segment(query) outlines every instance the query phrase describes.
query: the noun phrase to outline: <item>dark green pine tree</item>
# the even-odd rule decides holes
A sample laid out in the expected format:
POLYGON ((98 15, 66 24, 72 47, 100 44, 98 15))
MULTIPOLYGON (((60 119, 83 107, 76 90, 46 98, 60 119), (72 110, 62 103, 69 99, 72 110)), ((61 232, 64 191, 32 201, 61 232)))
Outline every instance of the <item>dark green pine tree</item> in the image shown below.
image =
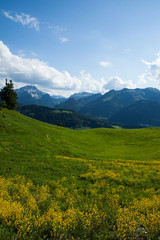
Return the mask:
POLYGON ((17 94, 14 90, 14 87, 11 79, 8 83, 7 78, 6 80, 6 86, 4 86, 1 90, 0 94, 2 107, 8 108, 8 109, 12 110, 16 109, 17 105, 17 94))

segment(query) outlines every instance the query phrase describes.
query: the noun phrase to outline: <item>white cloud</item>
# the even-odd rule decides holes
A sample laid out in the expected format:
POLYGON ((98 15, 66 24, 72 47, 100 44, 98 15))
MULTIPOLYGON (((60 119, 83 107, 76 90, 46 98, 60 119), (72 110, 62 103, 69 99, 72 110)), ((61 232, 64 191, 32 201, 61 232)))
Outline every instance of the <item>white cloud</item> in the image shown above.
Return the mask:
POLYGON ((15 22, 18 22, 22 24, 23 25, 27 25, 31 28, 35 28, 33 29, 38 30, 40 29, 40 24, 38 20, 36 19, 38 18, 32 17, 28 14, 23 14, 25 13, 18 14, 14 12, 10 13, 12 12, 7 11, 3 11, 4 16, 5 16, 15 22))
POLYGON ((105 61, 102 61, 98 63, 103 67, 106 67, 107 68, 112 66, 113 65, 109 62, 105 61))
POLYGON ((147 82, 146 78, 146 74, 145 73, 141 74, 138 78, 138 83, 144 87, 146 86, 147 82))
POLYGON ((120 77, 116 76, 112 76, 114 77, 111 77, 107 83, 103 86, 105 88, 103 89, 110 90, 120 90, 124 88, 128 88, 131 89, 136 88, 136 85, 131 82, 130 80, 125 82, 126 81, 123 81, 120 77))
POLYGON ((68 42, 70 40, 68 38, 60 37, 60 41, 63 43, 68 42))
POLYGON ((0 40, 0 77, 8 77, 8 76, 17 82, 23 82, 29 84, 39 84, 45 86, 49 88, 51 87, 55 89, 70 89, 74 88, 75 82, 75 78, 71 78, 71 76, 66 72, 62 73, 58 71, 54 68, 53 67, 49 67, 46 63, 37 59, 23 58, 19 56, 15 55, 13 55, 10 51, 7 46, 5 46, 0 40))
POLYGON ((4 81, 5 78, 13 80, 15 88, 17 88, 26 85, 35 85, 40 89, 49 93, 54 94, 68 96, 76 92, 82 92, 84 91, 96 93, 99 92, 104 93, 109 90, 113 89, 118 90, 124 88, 135 88, 136 86, 130 81, 124 82, 120 77, 116 76, 111 77, 107 83, 103 77, 99 79, 95 79, 90 73, 86 73, 83 69, 78 76, 71 76, 69 72, 66 71, 62 72, 58 71, 57 69, 38 59, 34 58, 27 58, 12 54, 8 47, 0 40, 0 87, 4 86, 5 82, 4 81))
POLYGON ((79 90, 79 91, 83 92, 84 91, 96 93, 99 92, 104 92, 103 86, 105 82, 104 78, 96 79, 89 73, 87 73, 83 70, 82 70, 79 77, 81 85, 79 86, 81 86, 79 90))
POLYGON ((4 86, 4 81, 1 80, 6 78, 14 80, 15 87, 23 83, 24 85, 29 84, 35 85, 41 89, 46 89, 50 93, 54 92, 56 94, 62 94, 67 96, 75 92, 85 91, 94 92, 103 92, 103 86, 105 83, 104 79, 94 79, 89 73, 81 72, 79 77, 74 77, 70 75, 67 71, 61 72, 54 68, 49 66, 44 62, 34 58, 23 58, 17 55, 12 54, 7 46, 1 41, 0 42, 0 81, 4 86))
POLYGON ((141 74, 139 77, 139 78, 140 83, 143 83, 147 85, 151 85, 155 87, 158 87, 160 83, 160 55, 158 54, 157 53, 157 57, 154 61, 150 62, 146 61, 142 59, 141 61, 146 65, 146 69, 145 73, 141 74))

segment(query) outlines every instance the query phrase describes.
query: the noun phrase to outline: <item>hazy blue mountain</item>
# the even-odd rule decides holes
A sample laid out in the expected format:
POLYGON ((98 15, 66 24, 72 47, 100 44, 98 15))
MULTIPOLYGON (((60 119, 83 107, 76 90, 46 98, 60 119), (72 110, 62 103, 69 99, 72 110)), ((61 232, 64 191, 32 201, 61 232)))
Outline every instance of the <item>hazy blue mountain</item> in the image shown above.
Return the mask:
POLYGON ((38 99, 37 104, 37 105, 51 107, 52 108, 56 106, 59 102, 58 100, 53 98, 48 94, 47 93, 45 94, 40 98, 38 99))
POLYGON ((37 104, 37 99, 31 96, 31 94, 26 91, 22 92, 18 92, 20 93, 17 92, 18 100, 17 98, 17 102, 24 105, 31 104, 37 104))
POLYGON ((38 99, 42 97, 45 93, 41 91, 34 86, 26 85, 28 86, 25 86, 15 90, 18 95, 22 95, 22 94, 27 92, 30 96, 36 99, 38 99))
POLYGON ((122 109, 138 101, 143 100, 147 100, 151 101, 160 102, 160 92, 159 90, 154 88, 138 89, 125 89, 127 88, 118 91, 112 90, 108 92, 99 98, 94 101, 91 102, 83 107, 79 112, 80 114, 85 115, 99 117, 106 118, 106 119, 111 117, 112 116, 117 112, 122 109))
POLYGON ((107 119, 114 124, 123 126, 124 127, 135 127, 154 126, 160 126, 160 103, 147 100, 140 100, 129 106, 119 111, 114 115, 111 118, 107 119))
POLYGON ((104 94, 105 95, 86 93, 88 92, 74 94, 67 99, 63 98, 60 100, 58 95, 56 98, 50 96, 50 95, 40 91, 34 86, 27 86, 20 89, 16 90, 18 97, 18 102, 24 105, 28 105, 35 104, 52 108, 75 111, 81 115, 103 120, 108 120, 114 124, 119 124, 123 126, 138 126, 147 125, 160 126, 159 122, 159 118, 158 111, 159 113, 160 95, 160 90, 154 88, 138 89, 123 89, 118 91, 112 90, 104 94))
POLYGON ((85 92, 79 92, 81 93, 76 93, 70 96, 70 98, 74 98, 76 100, 86 97, 88 97, 94 95, 93 93, 85 92))
POLYGON ((67 98, 60 95, 52 95, 51 97, 55 99, 60 103, 64 102, 68 99, 67 98))
POLYGON ((58 98, 54 98, 52 95, 52 97, 48 94, 41 91, 34 86, 27 86, 14 90, 16 91, 18 96, 18 100, 17 100, 19 104, 26 105, 35 104, 43 106, 51 107, 53 108, 57 105, 66 100, 64 98, 59 96, 58 98))
MULTIPOLYGON (((102 96, 101 95, 100 93, 96 94, 90 94, 87 96, 86 97, 87 93, 84 98, 83 96, 82 98, 82 94, 81 97, 72 97, 73 95, 68 99, 64 102, 58 105, 57 108, 60 109, 72 110, 76 112, 79 112, 84 106, 98 98, 102 96)), ((76 96, 78 95, 77 93, 76 96)))
POLYGON ((78 101, 73 98, 70 98, 68 99, 64 102, 56 106, 57 109, 61 109, 68 110, 76 111, 76 113, 79 108, 78 101))

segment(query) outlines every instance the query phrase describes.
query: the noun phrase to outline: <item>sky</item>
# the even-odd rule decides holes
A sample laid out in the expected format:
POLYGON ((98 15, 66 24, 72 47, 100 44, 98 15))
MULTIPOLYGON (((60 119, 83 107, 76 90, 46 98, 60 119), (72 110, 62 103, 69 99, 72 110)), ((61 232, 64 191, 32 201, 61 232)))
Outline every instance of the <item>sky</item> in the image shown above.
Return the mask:
POLYGON ((5 85, 4 79, 12 79, 15 89, 27 85, 33 85, 44 91, 54 95, 61 95, 67 97, 74 93, 87 91, 95 93, 99 92, 104 93, 112 89, 119 90, 123 88, 138 88, 155 87, 160 89, 160 0, 55 0, 0 0, 0 89, 5 85))

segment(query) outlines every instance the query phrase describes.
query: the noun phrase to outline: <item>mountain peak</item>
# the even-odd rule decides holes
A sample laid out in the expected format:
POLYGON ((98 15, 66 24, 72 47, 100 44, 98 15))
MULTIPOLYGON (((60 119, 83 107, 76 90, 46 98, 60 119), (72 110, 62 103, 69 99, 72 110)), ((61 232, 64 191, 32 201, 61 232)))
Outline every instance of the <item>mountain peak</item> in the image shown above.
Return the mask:
POLYGON ((36 99, 38 99, 42 97, 45 93, 44 93, 38 89, 34 86, 30 85, 26 85, 28 86, 25 86, 15 90, 17 93, 18 94, 23 94, 24 92, 28 92, 31 96, 32 97, 36 99))

